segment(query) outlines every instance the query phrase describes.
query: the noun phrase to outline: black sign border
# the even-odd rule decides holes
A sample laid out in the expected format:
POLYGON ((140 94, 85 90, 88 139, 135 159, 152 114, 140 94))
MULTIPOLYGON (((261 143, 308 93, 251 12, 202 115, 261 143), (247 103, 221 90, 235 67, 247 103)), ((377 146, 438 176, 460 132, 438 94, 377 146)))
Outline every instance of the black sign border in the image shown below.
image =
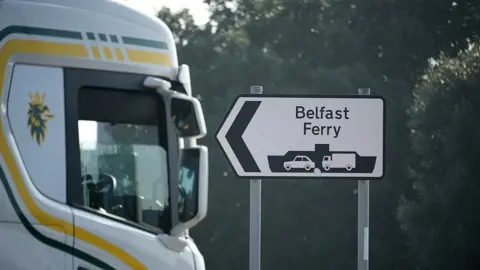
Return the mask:
POLYGON ((312 94, 248 94, 238 94, 228 109, 214 134, 214 138, 228 163, 233 173, 237 178, 250 180, 254 179, 267 180, 280 180, 284 179, 307 180, 371 180, 382 180, 385 176, 387 172, 386 160, 387 158, 387 144, 386 136, 387 132, 386 109, 386 100, 383 96, 377 95, 326 95, 318 94, 320 95, 312 94), (338 99, 369 99, 382 100, 383 106, 383 157, 382 164, 383 168, 381 176, 368 176, 364 177, 354 176, 297 176, 293 175, 277 176, 269 176, 253 175, 245 176, 239 175, 236 170, 223 147, 218 139, 218 134, 224 125, 226 120, 230 115, 232 110, 241 98, 255 98, 259 99, 278 98, 305 98, 338 99))

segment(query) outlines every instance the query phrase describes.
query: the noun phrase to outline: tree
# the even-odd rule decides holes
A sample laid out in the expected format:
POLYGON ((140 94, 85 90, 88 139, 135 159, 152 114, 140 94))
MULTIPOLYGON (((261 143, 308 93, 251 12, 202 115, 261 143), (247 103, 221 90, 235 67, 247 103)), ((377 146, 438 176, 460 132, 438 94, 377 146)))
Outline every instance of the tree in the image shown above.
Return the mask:
POLYGON ((480 203, 478 196, 480 189, 478 162, 480 128, 477 117, 480 113, 480 94, 478 90, 480 86, 480 43, 475 43, 454 58, 443 56, 433 65, 428 70, 414 91, 415 101, 410 111, 412 120, 410 124, 415 157, 411 165, 412 176, 417 197, 412 200, 405 200, 400 208, 399 218, 410 238, 410 247, 418 262, 418 269, 478 269, 480 265, 480 232, 478 228, 480 224, 480 203))

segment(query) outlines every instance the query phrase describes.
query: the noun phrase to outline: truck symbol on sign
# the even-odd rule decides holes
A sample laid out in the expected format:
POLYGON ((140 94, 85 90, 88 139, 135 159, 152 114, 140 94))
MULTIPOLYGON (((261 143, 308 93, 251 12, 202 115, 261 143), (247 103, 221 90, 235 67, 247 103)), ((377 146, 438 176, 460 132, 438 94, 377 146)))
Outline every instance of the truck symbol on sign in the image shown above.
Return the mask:
POLYGON ((324 156, 322 162, 322 164, 323 170, 328 171, 332 168, 340 168, 345 169, 348 171, 350 171, 356 167, 356 157, 355 153, 333 153, 330 155, 324 156))
POLYGON ((283 163, 285 170, 290 171, 292 168, 297 169, 303 168, 304 169, 307 171, 309 171, 313 168, 315 168, 315 164, 308 156, 298 155, 291 161, 287 161, 283 163))

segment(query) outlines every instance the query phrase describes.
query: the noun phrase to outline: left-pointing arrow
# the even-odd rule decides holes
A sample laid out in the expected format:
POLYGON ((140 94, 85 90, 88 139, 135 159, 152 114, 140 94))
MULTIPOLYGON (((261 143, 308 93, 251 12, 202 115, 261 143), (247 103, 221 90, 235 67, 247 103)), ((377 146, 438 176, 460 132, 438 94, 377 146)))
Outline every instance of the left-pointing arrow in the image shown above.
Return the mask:
POLYGON ((225 136, 225 138, 229 144, 238 160, 244 171, 245 172, 260 172, 259 168, 243 139, 242 136, 252 119, 261 103, 261 101, 245 101, 243 105, 225 136))

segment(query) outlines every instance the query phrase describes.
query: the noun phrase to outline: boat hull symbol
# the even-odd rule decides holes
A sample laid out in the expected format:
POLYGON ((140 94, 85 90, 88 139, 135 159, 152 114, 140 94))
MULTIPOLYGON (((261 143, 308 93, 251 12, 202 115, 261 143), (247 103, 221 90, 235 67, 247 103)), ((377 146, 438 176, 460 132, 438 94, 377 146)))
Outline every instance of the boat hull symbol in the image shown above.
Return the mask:
POLYGON ((313 172, 316 167, 323 173, 371 173, 374 171, 377 157, 373 156, 361 156, 357 153, 353 151, 330 151, 328 144, 315 144, 315 151, 289 151, 283 155, 267 156, 269 165, 271 172, 313 172))

